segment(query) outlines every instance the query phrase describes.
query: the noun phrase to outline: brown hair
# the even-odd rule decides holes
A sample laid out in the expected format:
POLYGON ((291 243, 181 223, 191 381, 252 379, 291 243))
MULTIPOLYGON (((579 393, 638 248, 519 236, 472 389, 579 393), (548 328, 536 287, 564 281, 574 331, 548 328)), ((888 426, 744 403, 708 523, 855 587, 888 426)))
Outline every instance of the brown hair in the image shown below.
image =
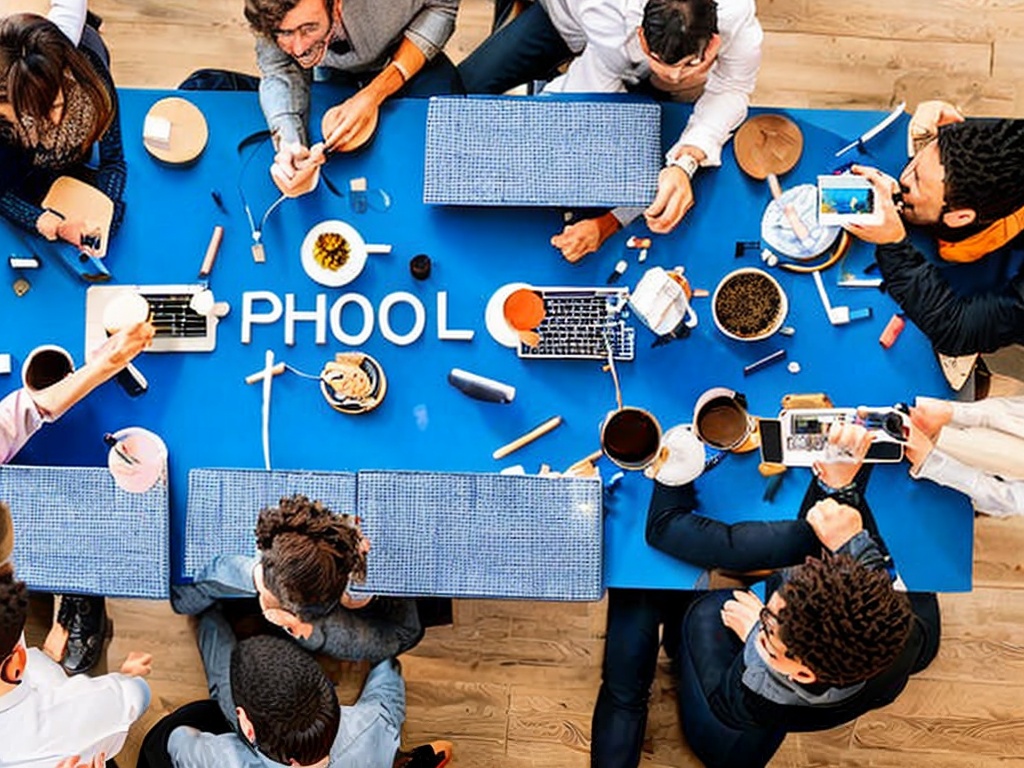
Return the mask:
POLYGON ((887 570, 871 570, 846 555, 828 556, 822 559, 808 558, 803 566, 795 569, 779 591, 786 604, 779 612, 779 636, 787 648, 787 655, 799 660, 814 672, 820 682, 843 686, 869 679, 892 664, 908 642, 914 617, 906 595, 894 590, 887 570))
MULTIPOLYGON (((252 29, 259 34, 272 39, 275 31, 279 29, 282 19, 299 4, 300 0, 245 0, 244 14, 252 29)), ((333 19, 334 5, 335 0, 322 0, 325 5, 329 19, 333 19)))
POLYGON ((318 501, 311 501, 302 494, 280 499, 280 506, 261 510, 256 527, 257 546, 261 549, 264 582, 285 608, 303 619, 314 618, 324 615, 337 606, 347 586, 350 574, 357 582, 365 578, 366 565, 365 554, 360 551, 362 536, 352 516, 333 513, 318 501))
POLYGON ((13 652, 21 637, 27 619, 28 603, 28 595, 26 585, 22 582, 15 579, 13 567, 9 564, 0 566, 0 662, 13 652))
POLYGON ((114 116, 113 102, 105 84, 85 55, 77 49, 57 26, 45 18, 32 14, 16 14, 0 21, 0 101, 11 104, 17 116, 29 116, 39 120, 48 120, 53 105, 60 91, 69 82, 77 83, 83 90, 96 111, 96 123, 87 134, 82 150, 86 151, 105 133, 114 116))

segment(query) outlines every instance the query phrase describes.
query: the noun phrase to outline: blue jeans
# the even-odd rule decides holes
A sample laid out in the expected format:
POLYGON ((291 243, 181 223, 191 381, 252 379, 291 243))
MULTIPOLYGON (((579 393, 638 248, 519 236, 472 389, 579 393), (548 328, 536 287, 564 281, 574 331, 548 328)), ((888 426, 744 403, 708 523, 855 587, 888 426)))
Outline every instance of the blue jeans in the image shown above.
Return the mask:
POLYGON ((539 79, 547 79, 558 66, 572 57, 572 52, 551 22, 545 10, 538 3, 533 3, 510 22, 492 34, 468 57, 459 65, 458 70, 467 93, 501 94, 516 86, 539 79))

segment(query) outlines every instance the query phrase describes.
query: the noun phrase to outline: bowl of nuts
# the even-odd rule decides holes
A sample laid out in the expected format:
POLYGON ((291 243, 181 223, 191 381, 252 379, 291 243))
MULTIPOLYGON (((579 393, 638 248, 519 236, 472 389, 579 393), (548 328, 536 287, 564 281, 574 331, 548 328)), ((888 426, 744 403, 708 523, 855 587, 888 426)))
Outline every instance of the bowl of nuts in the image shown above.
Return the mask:
POLYGON ((369 253, 388 253, 391 249, 390 245, 367 244, 359 233, 351 225, 339 220, 326 220, 312 227, 304 239, 301 248, 302 266, 311 279, 320 284, 330 287, 340 287, 352 282, 362 271, 369 253))
POLYGON ((730 338, 742 341, 758 341, 770 337, 783 325, 788 311, 788 299, 779 282, 765 271, 755 268, 741 268, 731 272, 723 278, 714 292, 712 300, 712 311, 715 324, 721 332, 730 338))

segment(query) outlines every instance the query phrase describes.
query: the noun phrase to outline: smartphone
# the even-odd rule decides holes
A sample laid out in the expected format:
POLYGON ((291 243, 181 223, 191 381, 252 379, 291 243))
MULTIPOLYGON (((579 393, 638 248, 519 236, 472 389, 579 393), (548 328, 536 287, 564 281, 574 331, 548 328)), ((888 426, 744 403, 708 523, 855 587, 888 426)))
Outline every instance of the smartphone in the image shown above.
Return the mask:
POLYGON ((853 174, 818 176, 818 223, 823 226, 843 225, 847 223, 876 224, 881 222, 882 217, 875 189, 867 179, 853 174))
POLYGON ((780 464, 784 463, 782 433, 782 425, 780 420, 774 419, 759 419, 759 426, 761 441, 761 456, 762 462, 780 464))
POLYGON ((148 388, 148 382, 143 375, 133 364, 129 363, 123 370, 116 375, 116 381, 127 394, 132 397, 136 397, 144 393, 148 388))

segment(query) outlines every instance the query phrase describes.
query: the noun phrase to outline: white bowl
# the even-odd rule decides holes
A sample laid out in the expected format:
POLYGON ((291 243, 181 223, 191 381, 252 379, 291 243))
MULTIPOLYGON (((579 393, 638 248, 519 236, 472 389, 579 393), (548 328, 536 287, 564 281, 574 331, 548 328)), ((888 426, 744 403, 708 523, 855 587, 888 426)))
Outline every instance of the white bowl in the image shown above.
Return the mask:
POLYGON ((330 287, 341 287, 355 280, 362 271, 369 253, 390 253, 391 245, 368 245, 354 227, 340 220, 326 220, 311 228, 304 239, 301 248, 301 263, 308 276, 319 284, 330 287), (349 252, 347 261, 338 270, 330 270, 320 265, 314 257, 314 247, 319 236, 326 233, 337 233, 349 243, 349 252))
POLYGON ((751 267, 744 267, 728 273, 719 283, 714 292, 712 299, 712 313, 715 324, 720 331, 729 338, 741 341, 759 341, 770 337, 782 327, 788 313, 788 299, 782 287, 774 277, 763 270, 751 267), (722 287, 735 277, 744 274, 754 274, 762 276, 768 280, 777 291, 780 299, 780 306, 776 317, 771 325, 765 330, 758 334, 750 336, 743 336, 727 329, 720 320, 717 310, 717 303, 722 287))

